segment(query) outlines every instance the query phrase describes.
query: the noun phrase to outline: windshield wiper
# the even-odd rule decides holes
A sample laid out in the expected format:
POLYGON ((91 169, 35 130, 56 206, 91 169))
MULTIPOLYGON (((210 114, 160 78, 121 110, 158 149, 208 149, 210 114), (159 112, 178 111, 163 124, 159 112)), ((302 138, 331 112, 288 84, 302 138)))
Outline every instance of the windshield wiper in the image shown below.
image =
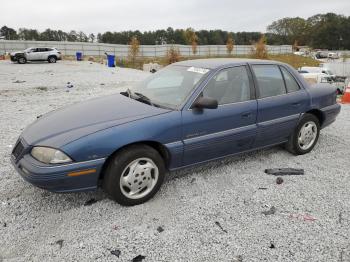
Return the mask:
POLYGON ((154 106, 155 105, 151 102, 150 98, 149 98, 141 93, 138 92, 134 92, 134 94, 138 96, 138 100, 139 98, 140 100, 150 104, 150 105, 154 106))

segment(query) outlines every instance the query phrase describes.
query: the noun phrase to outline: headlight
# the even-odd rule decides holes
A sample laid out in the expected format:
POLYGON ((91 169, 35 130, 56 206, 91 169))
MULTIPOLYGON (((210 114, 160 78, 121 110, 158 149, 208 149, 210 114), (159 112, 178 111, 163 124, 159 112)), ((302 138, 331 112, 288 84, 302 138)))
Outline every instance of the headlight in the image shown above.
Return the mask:
POLYGON ((31 155, 36 159, 41 162, 48 164, 55 164, 72 162, 72 159, 62 152, 58 150, 53 148, 43 147, 34 147, 31 151, 31 155))

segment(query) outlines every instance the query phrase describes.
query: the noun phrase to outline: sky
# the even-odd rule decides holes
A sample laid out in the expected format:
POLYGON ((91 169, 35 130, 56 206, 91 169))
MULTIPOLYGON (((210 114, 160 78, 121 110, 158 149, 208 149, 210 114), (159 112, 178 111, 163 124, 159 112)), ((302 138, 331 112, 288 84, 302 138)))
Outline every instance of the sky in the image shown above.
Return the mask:
POLYGON ((138 30, 145 31, 173 27, 174 29, 191 27, 197 30, 204 29, 219 29, 236 32, 243 31, 256 31, 265 32, 267 26, 276 20, 286 17, 301 17, 305 18, 320 13, 332 12, 343 15, 350 16, 350 0, 295 0, 291 1, 283 0, 173 0, 70 0, 36 0, 32 1, 20 0, 1 0, 0 9, 0 26, 5 25, 16 29, 23 27, 36 29, 42 31, 48 28, 67 31, 74 30, 92 33, 111 31, 138 30))

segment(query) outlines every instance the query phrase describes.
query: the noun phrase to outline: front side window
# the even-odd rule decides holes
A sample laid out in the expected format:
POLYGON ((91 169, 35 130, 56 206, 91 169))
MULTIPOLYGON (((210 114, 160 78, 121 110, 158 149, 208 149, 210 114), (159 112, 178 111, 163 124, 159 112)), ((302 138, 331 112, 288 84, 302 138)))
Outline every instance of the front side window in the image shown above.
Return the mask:
POLYGON ((286 90, 283 78, 280 70, 278 66, 276 65, 253 65, 252 67, 256 77, 258 84, 260 98, 263 98, 286 94, 286 90))
POLYGON ((219 72, 209 81, 207 85, 203 91, 203 96, 213 98, 217 100, 219 105, 246 101, 251 99, 251 93, 249 76, 247 70, 246 66, 240 66, 224 69, 219 72))
POLYGON ((210 70, 203 68, 198 68, 182 66, 169 66, 163 69, 152 75, 145 80, 141 82, 137 85, 131 88, 131 91, 136 93, 141 94, 149 99, 156 104, 158 104, 175 109, 184 102, 187 97, 190 93, 197 85, 200 81, 206 77, 210 70))
POLYGON ((300 88, 298 84, 294 78, 285 68, 281 67, 281 70, 283 74, 285 81, 287 90, 290 94, 290 92, 294 92, 300 90, 300 88))

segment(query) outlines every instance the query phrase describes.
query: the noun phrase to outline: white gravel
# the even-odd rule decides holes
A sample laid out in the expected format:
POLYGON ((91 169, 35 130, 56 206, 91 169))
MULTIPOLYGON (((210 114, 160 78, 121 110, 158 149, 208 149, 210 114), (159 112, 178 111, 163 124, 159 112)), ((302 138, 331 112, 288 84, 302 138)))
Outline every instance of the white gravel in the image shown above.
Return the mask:
POLYGON ((136 70, 112 68, 89 62, 66 62, 18 65, 5 61, 0 64, 0 261, 130 261, 139 255, 145 256, 145 261, 342 261, 350 261, 350 170, 350 105, 343 105, 341 114, 333 125, 322 131, 318 145, 310 154, 303 156, 294 156, 277 147, 210 163, 204 166, 170 174, 162 189, 150 202, 134 207, 122 207, 107 198, 102 191, 72 194, 55 194, 37 188, 23 181, 10 164, 11 145, 15 142, 21 130, 39 115, 62 106, 93 97, 111 94, 118 91, 117 87, 124 86, 144 78, 147 74, 136 70), (296 167, 305 169, 305 176, 283 176, 284 184, 276 185, 276 177, 264 174, 264 169, 275 167, 296 167), (275 214, 267 215, 261 214, 273 206, 277 209, 275 214), (84 202, 96 198, 96 203, 85 207, 84 202), (70 82, 75 86, 67 93, 66 82, 70 82))

